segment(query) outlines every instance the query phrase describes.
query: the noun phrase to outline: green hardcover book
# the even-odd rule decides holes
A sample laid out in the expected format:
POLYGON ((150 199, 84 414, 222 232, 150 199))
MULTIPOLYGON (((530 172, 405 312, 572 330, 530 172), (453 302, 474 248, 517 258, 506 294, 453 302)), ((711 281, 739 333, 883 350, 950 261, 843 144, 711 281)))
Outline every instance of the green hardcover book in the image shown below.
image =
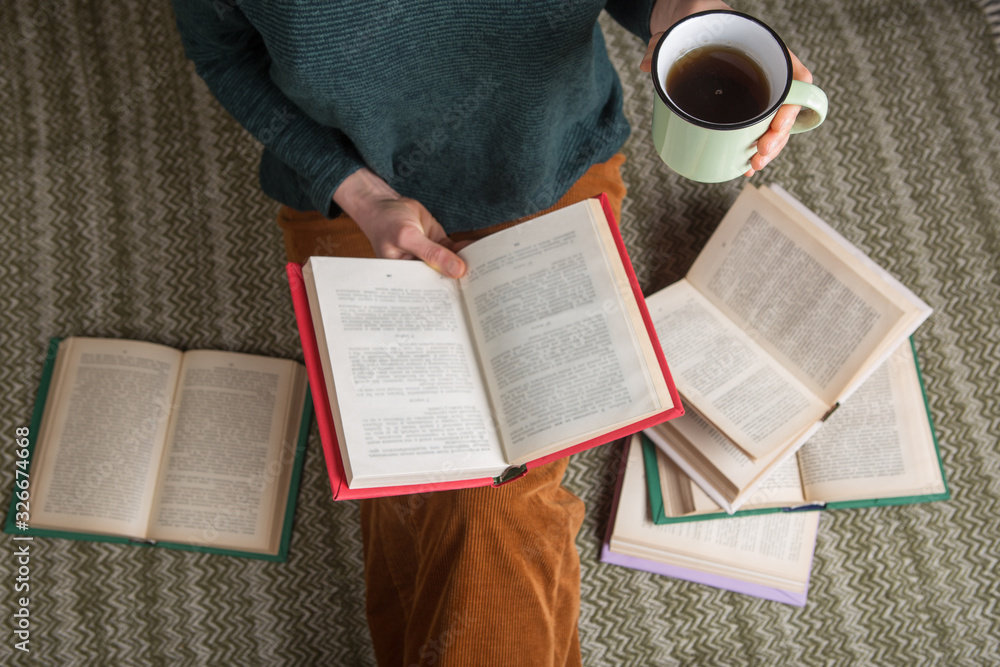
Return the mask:
POLYGON ((99 338, 68 338, 51 340, 30 425, 18 429, 16 469, 11 502, 4 530, 20 540, 50 537, 156 546, 277 561, 286 560, 312 409, 304 366, 293 361, 238 353, 202 350, 183 352, 152 343, 99 338))
MULTIPOLYGON (((785 511, 852 508, 929 502, 951 498, 944 470, 913 341, 900 347, 855 393, 796 454, 774 468, 764 479, 757 481, 744 504, 735 512, 728 513, 707 480, 695 470, 685 470, 668 455, 672 448, 659 446, 670 434, 661 428, 651 438, 643 436, 643 452, 653 519, 659 524, 785 511)), ((755 462, 727 443, 709 456, 724 471, 746 469, 745 476, 752 476, 755 462)))

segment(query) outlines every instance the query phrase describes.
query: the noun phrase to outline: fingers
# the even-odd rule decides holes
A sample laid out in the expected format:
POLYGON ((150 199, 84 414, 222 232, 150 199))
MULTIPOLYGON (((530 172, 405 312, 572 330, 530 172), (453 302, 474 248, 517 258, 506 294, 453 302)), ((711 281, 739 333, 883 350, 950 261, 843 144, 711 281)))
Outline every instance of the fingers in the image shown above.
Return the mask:
POLYGON ((644 72, 651 72, 652 60, 656 45, 664 32, 660 32, 653 35, 641 60, 639 65, 639 69, 644 72))
POLYGON ((813 83, 813 76, 808 68, 799 60, 795 54, 790 51, 789 53, 792 63, 792 74, 794 79, 808 83, 813 83))
POLYGON ((460 278, 466 271, 465 263, 457 255, 444 245, 436 242, 427 237, 422 231, 415 226, 409 226, 401 232, 398 243, 399 249, 424 262, 447 277, 454 278, 460 278))
POLYGON ((789 106, 779 109, 780 116, 776 115, 767 131, 757 140, 757 152, 760 156, 774 158, 787 143, 790 135, 790 131, 799 108, 798 106, 789 106))
MULTIPOLYGON (((787 141, 788 136, 801 107, 796 105, 782 105, 770 124, 769 130, 758 144, 760 154, 773 156, 777 154, 787 141)), ((811 72, 804 66, 794 53, 788 51, 792 62, 792 71, 793 79, 807 83, 811 83, 813 79, 811 72)))
POLYGON ((389 259, 417 259, 423 261, 447 277, 457 278, 463 276, 466 270, 465 263, 455 254, 453 244, 442 227, 419 201, 397 195, 392 198, 381 198, 371 202, 363 210, 364 216, 354 215, 355 221, 369 239, 377 257, 389 259))
POLYGON ((398 200, 408 209, 407 220, 399 228, 393 246, 394 253, 398 253, 398 258, 413 258, 423 261, 433 268, 447 277, 458 278, 465 274, 466 268, 465 264, 453 251, 454 245, 441 226, 425 207, 415 200, 409 199, 398 200))
MULTIPOLYGON (((782 105, 775 115, 767 131, 757 142, 757 152, 750 160, 751 169, 744 175, 750 177, 757 171, 761 170, 778 155, 788 142, 792 127, 801 107, 796 105, 782 105)), ((789 51, 792 64, 793 78, 808 83, 812 83, 813 77, 811 73, 793 53, 789 51)))
MULTIPOLYGON (((756 143, 757 152, 751 157, 750 164, 751 168, 743 175, 750 177, 757 171, 761 170, 775 158, 787 144, 790 136, 789 130, 794 120, 794 113, 788 115, 788 122, 781 122, 777 117, 768 130, 756 143)), ((793 111, 799 108, 794 106, 793 111)))
POLYGON ((787 133, 773 137, 766 136, 773 133, 769 131, 758 143, 758 152, 750 159, 751 170, 745 175, 750 176, 755 172, 761 170, 774 159, 787 144, 789 137, 787 133))

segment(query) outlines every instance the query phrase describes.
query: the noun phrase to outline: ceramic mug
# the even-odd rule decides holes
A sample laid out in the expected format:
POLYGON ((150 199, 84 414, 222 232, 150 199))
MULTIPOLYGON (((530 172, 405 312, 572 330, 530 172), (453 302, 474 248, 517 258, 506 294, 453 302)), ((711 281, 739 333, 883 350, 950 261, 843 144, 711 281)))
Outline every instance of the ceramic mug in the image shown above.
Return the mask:
POLYGON ((793 80, 791 58, 782 40, 772 29, 757 19, 735 11, 712 10, 691 15, 679 21, 663 34, 655 48, 651 70, 655 91, 652 131, 654 145, 663 162, 680 175, 699 182, 714 183, 736 178, 750 169, 749 159, 756 153, 755 142, 764 134, 780 106, 784 104, 800 105, 802 109, 791 129, 792 134, 815 129, 825 120, 828 104, 826 94, 815 85, 793 80), (761 105, 763 110, 743 119, 714 122, 695 117, 680 107, 667 92, 667 76, 673 66, 703 46, 735 51, 750 58, 766 79, 766 91, 761 105))

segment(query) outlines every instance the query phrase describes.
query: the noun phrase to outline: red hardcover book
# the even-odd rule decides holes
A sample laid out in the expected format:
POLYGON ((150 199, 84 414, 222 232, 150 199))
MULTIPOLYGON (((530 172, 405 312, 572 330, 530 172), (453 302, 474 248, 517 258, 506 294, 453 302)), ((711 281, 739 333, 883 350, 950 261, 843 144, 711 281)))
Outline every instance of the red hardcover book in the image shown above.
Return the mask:
POLYGON ((313 256, 305 265, 288 264, 287 271, 334 499, 377 497, 505 483, 553 460, 618 439, 684 413, 608 201, 604 195, 548 214, 477 241, 460 252, 470 269, 460 281, 444 278, 421 262, 313 256))

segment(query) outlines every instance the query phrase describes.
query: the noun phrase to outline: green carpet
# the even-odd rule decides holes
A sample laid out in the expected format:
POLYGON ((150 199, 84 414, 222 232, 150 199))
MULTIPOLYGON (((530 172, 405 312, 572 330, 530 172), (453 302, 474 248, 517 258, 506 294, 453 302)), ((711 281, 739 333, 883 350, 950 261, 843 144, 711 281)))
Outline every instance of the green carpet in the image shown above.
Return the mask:
MULTIPOLYGON (((586 665, 987 665, 1000 663, 997 560, 1000 555, 1000 158, 1000 59, 985 11, 972 0, 754 0, 737 6, 772 23, 830 96, 831 114, 822 129, 798 137, 754 182, 782 185, 931 304, 936 312, 915 336, 953 498, 945 503, 827 513, 822 517, 808 606, 799 609, 596 562, 611 497, 607 465, 619 450, 613 445, 573 457, 567 483, 589 507, 578 542, 582 563, 581 641, 586 665)), ((0 402, 0 486, 5 496, 14 476, 14 429, 28 424, 49 336, 65 335, 128 337, 193 348, 201 346, 299 358, 273 203, 261 195, 256 184, 257 145, 222 111, 184 58, 168 2, 8 1, 0 3, 0 402)), ((373 655, 364 618, 358 505, 331 502, 318 440, 312 433, 288 563, 279 564, 167 550, 59 540, 35 541, 30 564, 30 654, 14 650, 15 546, 9 536, 0 537, 1 665, 372 665, 373 655)), ((697 185, 670 174, 650 148, 651 86, 637 67, 644 45, 604 19, 609 48, 622 75, 632 132, 624 174, 630 190, 621 224, 643 288, 654 291, 682 275, 743 184, 697 185)))

